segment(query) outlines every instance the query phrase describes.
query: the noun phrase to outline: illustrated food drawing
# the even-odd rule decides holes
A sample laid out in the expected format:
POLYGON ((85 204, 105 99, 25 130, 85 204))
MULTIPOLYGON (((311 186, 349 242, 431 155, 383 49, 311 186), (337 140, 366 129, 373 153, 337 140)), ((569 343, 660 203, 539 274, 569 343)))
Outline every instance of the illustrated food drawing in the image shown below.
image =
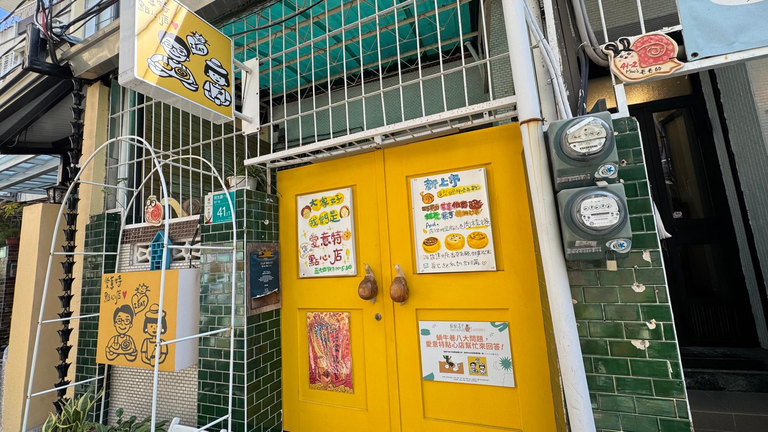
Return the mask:
POLYGON ((482 249, 488 245, 488 239, 487 234, 477 231, 470 233, 467 237, 467 243, 471 248, 476 249, 482 249))
POLYGON ((342 206, 339 211, 339 214, 341 218, 345 218, 349 216, 350 215, 350 211, 349 207, 345 205, 346 206, 342 206))
POLYGON ((435 237, 429 237, 424 239, 422 243, 423 250, 427 253, 434 253, 440 250, 441 246, 439 240, 435 237))
POLYGON ((446 236, 445 240, 445 244, 446 248, 452 251, 456 251, 460 250, 464 247, 465 243, 465 239, 463 235, 459 233, 453 233, 446 236))
POLYGON ((429 204, 433 203, 435 198, 433 194, 429 193, 425 193, 423 192, 421 193, 422 201, 425 204, 429 204))
POLYGON ((301 215, 304 219, 308 219, 310 217, 312 210, 310 206, 308 205, 306 206, 304 206, 301 210, 301 215))

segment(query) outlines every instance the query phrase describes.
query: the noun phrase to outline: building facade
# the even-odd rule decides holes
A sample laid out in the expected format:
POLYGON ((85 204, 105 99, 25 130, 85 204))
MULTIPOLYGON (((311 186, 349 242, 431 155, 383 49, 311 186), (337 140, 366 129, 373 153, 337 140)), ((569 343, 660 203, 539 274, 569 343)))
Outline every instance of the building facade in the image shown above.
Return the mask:
MULTIPOLYGON (((534 50, 523 44, 536 80, 524 82, 510 23, 516 3, 502 0, 242 1, 189 2, 186 6, 231 38, 236 62, 221 88, 239 113, 253 96, 245 83, 258 82, 259 116, 217 124, 119 84, 120 15, 116 2, 73 4, 70 19, 84 23, 53 50, 70 77, 12 65, 0 84, 1 110, 46 103, 47 115, 0 123, 8 139, 38 153, 61 155, 59 184, 71 187, 60 229, 51 241, 66 248, 50 262, 61 260, 67 301, 36 294, 64 310, 67 355, 38 341, 59 327, 33 322, 11 334, 10 347, 38 358, 10 363, 28 371, 40 367, 59 370, 58 382, 29 382, 4 395, 3 421, 13 429, 41 424, 47 412, 28 413, 31 394, 53 410, 60 397, 106 391, 93 410, 93 421, 116 422, 116 410, 197 427, 243 431, 403 430, 583 430, 672 432, 696 430, 755 430, 768 416, 738 400, 759 400, 768 390, 768 330, 765 318, 767 260, 762 164, 768 138, 766 46, 695 60, 686 49, 686 25, 674 1, 525 1, 534 50), (572 114, 610 111, 632 248, 629 254, 560 264, 565 284, 552 277, 551 245, 543 234, 559 223, 557 215, 542 218, 538 177, 526 125, 543 119, 544 128, 572 114), (106 308, 104 276, 157 271, 152 242, 160 232, 170 270, 199 268, 198 305, 186 312, 198 318, 196 366, 160 372, 103 361, 99 335, 118 321, 106 308), (652 33, 665 35, 679 45, 678 68, 665 76, 624 83, 605 66, 612 60, 599 46, 652 33), (260 270, 276 252, 279 257, 279 291, 260 270), (541 102, 541 116, 528 117, 525 100, 529 83, 541 102), (726 409, 712 413, 701 398, 718 399, 726 409), (14 333, 36 340, 33 348, 14 341, 14 333), (548 49, 537 38, 536 27, 546 36, 548 49), (162 206, 160 221, 149 210, 162 206), (474 179, 464 190, 458 179, 474 179), (243 134, 255 121, 260 129, 243 134)), ((146 311, 130 304, 132 325, 147 327, 146 311)), ((32 280, 34 293, 49 283, 32 280)))

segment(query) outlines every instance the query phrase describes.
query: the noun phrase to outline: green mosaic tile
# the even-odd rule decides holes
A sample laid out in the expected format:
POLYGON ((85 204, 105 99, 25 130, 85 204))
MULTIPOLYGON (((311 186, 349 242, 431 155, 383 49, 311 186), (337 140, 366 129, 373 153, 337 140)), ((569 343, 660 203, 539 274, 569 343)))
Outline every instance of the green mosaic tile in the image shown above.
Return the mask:
POLYGON ((634 413, 636 412, 634 397, 626 396, 603 394, 598 395, 600 409, 607 411, 617 412, 634 413))
POLYGON ((619 298, 621 303, 656 303, 657 300, 655 288, 646 286, 644 290, 640 292, 635 291, 632 287, 619 287, 618 290, 619 298))
POLYGON ((659 419, 660 428, 661 432, 691 432, 693 429, 690 421, 686 420, 679 420, 665 419, 661 418, 663 419, 659 419))
POLYGON ((628 357, 645 358, 646 354, 645 350, 639 349, 633 345, 630 341, 615 341, 611 340, 613 341, 609 341, 609 347, 611 356, 618 357, 628 357))
POLYGON ((636 321, 640 320, 640 310, 638 306, 634 305, 620 305, 604 304, 605 320, 628 321, 636 321))
POLYGON ((638 282, 646 285, 663 285, 665 282, 664 270, 660 268, 650 268, 646 269, 636 269, 635 274, 638 282))
POLYGON ((651 344, 648 348, 648 354, 649 358, 654 358, 672 360, 679 360, 678 352, 678 348, 676 342, 656 342, 651 344))
POLYGON ((609 376, 601 375, 597 375, 587 374, 588 387, 590 391, 602 392, 613 393, 615 389, 613 377, 609 376))
POLYGON ((659 397, 685 398, 685 393, 684 382, 679 380, 653 380, 653 386, 655 390, 655 395, 659 397))
POLYGON ((643 321, 649 321, 654 318, 657 322, 672 322, 672 316, 670 307, 667 305, 644 305, 639 307, 642 314, 643 321))
POLYGON ((618 414, 600 411, 596 411, 594 414, 595 422, 596 427, 603 429, 612 430, 620 430, 621 426, 620 415, 618 414))
POLYGON ((601 305, 589 304, 575 304, 574 307, 574 312, 577 320, 582 320, 599 319, 603 319, 603 309, 601 305))
POLYGON ((626 359, 603 357, 596 357, 592 359, 592 363, 594 366, 594 372, 599 374, 622 375, 629 375, 630 373, 629 361, 626 359))
POLYGON ((678 418, 684 419, 688 419, 688 404, 683 400, 676 400, 675 402, 677 414, 678 418))
POLYGON ((658 323, 654 329, 649 328, 646 323, 625 323, 624 327, 626 331, 626 337, 629 339, 658 340, 663 340, 662 326, 658 323))
POLYGON ((669 378, 670 372, 669 363, 665 361, 653 360, 634 360, 630 360, 630 365, 633 376, 655 378, 669 378))
POLYGON ((653 396, 654 394, 652 380, 641 378, 615 377, 616 390, 618 393, 638 395, 648 395, 653 396))
POLYGON ((655 417, 641 416, 637 415, 621 414, 621 420, 622 430, 626 432, 659 432, 658 419, 655 417))
POLYGON ((572 286, 583 286, 598 285, 597 272, 593 271, 569 271, 568 273, 569 281, 572 286))
POLYGON ((584 355, 609 355, 607 341, 601 340, 585 339, 581 339, 580 342, 582 351, 584 355))
POLYGON ((615 322, 589 322, 589 333, 591 338, 610 338, 617 339, 624 338, 624 329, 621 323, 615 322))
POLYGON ((617 303, 619 299, 618 293, 616 287, 583 287, 583 301, 589 303, 617 303))
POLYGON ((616 271, 599 271, 599 281, 602 286, 615 285, 623 285, 630 284, 634 282, 633 271, 628 269, 620 269, 616 271))

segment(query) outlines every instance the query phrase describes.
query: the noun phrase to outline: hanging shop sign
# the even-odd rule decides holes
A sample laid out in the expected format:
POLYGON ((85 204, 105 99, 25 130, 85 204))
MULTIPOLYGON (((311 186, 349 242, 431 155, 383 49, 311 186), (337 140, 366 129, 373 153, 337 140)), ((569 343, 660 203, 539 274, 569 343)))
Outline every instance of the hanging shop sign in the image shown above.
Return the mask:
POLYGON ((196 334, 199 328, 199 269, 166 270, 163 310, 160 315, 159 307, 161 271, 149 271, 108 274, 103 275, 100 302, 100 316, 96 351, 97 363, 152 369, 157 360, 160 371, 177 371, 197 364, 198 346, 197 338, 162 346, 156 350, 156 338, 159 331, 162 342, 196 334))
POLYGON ((678 52, 678 45, 674 40, 665 34, 658 32, 645 34, 634 38, 622 37, 617 42, 605 44, 602 49, 609 57, 610 67, 615 76, 625 82, 640 82, 656 76, 669 75, 684 65, 676 59, 678 52))
POLYGON ((768 46, 768 32, 765 28, 766 19, 768 15, 768 1, 760 0, 677 0, 678 9, 681 21, 687 57, 689 61, 751 49, 768 46))
POLYGON ((352 188, 345 188, 316 193, 297 197, 299 252, 299 277, 349 276, 357 274, 355 247, 353 201, 352 188))
POLYGON ((515 387, 509 334, 507 322, 465 322, 443 321, 419 321, 422 371, 423 379, 429 381, 441 381, 507 387, 515 387))
POLYGON ((415 249, 418 273, 433 273, 487 271, 496 270, 487 184, 485 168, 431 175, 411 179, 411 194, 414 229, 415 249))
POLYGON ((307 315, 309 387, 313 389, 345 393, 354 393, 352 378, 352 370, 350 340, 350 314, 346 312, 308 312, 307 315))
POLYGON ((229 38, 175 0, 122 0, 121 6, 119 83, 176 107, 208 120, 219 123, 234 119, 234 90, 233 45, 229 38))
POLYGON ((233 206, 235 203, 235 194, 234 190, 229 192, 213 192, 207 194, 204 201, 205 205, 204 212, 204 223, 207 225, 232 222, 232 213, 229 201, 226 194, 229 193, 233 206))
POLYGON ((263 297, 278 291, 280 286, 280 276, 279 243, 268 243, 266 244, 257 244, 249 253, 249 278, 250 298, 256 298, 263 297))

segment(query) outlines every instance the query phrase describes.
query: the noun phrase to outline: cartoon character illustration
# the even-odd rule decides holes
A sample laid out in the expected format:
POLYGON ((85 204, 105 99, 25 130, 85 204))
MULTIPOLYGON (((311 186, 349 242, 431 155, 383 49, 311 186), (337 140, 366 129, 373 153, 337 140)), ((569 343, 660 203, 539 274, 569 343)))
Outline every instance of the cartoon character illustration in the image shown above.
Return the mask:
MULTIPOLYGON (((143 326, 143 332, 149 336, 142 341, 141 348, 141 361, 147 365, 154 366, 154 362, 156 357, 156 339, 158 332, 158 324, 160 324, 161 330, 161 334, 165 334, 167 330, 166 311, 162 312, 162 319, 159 319, 159 308, 158 304, 152 304, 146 313, 143 326)), ((164 362, 168 354, 168 346, 162 345, 160 348, 160 353, 157 359, 160 364, 164 362)), ((162 343, 165 340, 160 339, 162 343)))
POLYGON ((160 44, 167 55, 157 54, 153 54, 147 61, 149 69, 158 76, 163 77, 170 77, 178 79, 184 87, 192 91, 197 91, 199 87, 189 68, 182 63, 190 60, 191 51, 186 41, 175 34, 162 31, 158 34, 160 44))
POLYGON ((486 363, 487 359, 484 357, 476 357, 470 364, 469 374, 477 376, 487 376, 487 368, 486 363))
POLYGON ((206 61, 204 72, 206 76, 210 78, 210 81, 206 81, 203 86, 205 96, 219 106, 230 106, 232 101, 231 94, 223 88, 230 86, 229 74, 218 59, 213 58, 206 61))
POLYGON ((124 356, 127 361, 132 362, 136 360, 138 354, 135 343, 132 337, 127 334, 133 326, 134 312, 129 305, 122 305, 114 311, 113 318, 113 324, 118 334, 109 339, 106 348, 106 358, 111 361, 117 359, 120 355, 124 356))
POLYGON ((147 294, 150 290, 148 286, 144 284, 140 284, 139 286, 135 288, 136 293, 132 295, 131 303, 134 313, 139 313, 145 310, 148 304, 148 298, 147 294))
POLYGON ((675 41, 664 33, 650 33, 640 36, 632 41, 625 37, 619 39, 617 43, 609 43, 604 46, 603 51, 610 56, 610 67, 614 74, 626 82, 641 81, 655 75, 668 75, 684 65, 676 59, 678 52, 678 47, 675 41))
POLYGON ((196 31, 185 37, 193 54, 201 56, 204 56, 208 54, 208 43, 204 36, 196 31))
POLYGON ((157 199, 155 195, 150 195, 147 199, 145 203, 145 222, 152 225, 161 225, 163 218, 163 206, 159 204, 157 199))

